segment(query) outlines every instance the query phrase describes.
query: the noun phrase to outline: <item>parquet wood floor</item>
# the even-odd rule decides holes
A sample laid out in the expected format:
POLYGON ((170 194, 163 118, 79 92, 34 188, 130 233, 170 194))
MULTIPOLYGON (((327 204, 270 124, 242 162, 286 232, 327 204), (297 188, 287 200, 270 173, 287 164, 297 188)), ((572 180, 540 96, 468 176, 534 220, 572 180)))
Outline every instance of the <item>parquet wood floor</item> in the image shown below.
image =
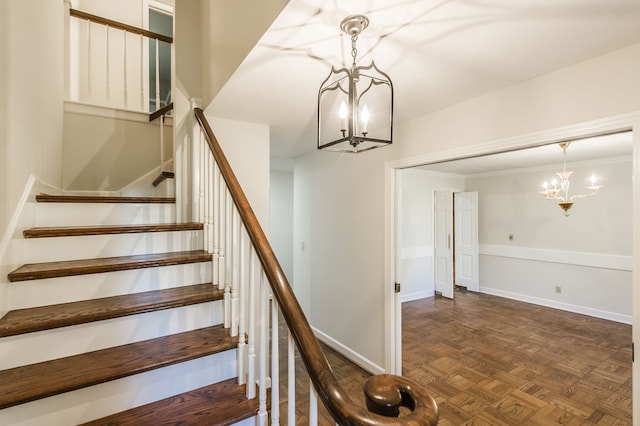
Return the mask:
MULTIPOLYGON (((423 299, 403 304, 403 374, 427 386, 438 403, 440 414, 440 425, 632 425, 631 362, 631 326, 484 294, 456 292, 454 301, 438 297, 423 299)), ((362 401, 362 384, 369 374, 330 349, 324 347, 333 369, 354 400, 362 401)), ((308 402, 308 379, 298 358, 297 367, 297 425, 307 424, 308 402)), ((321 406, 319 424, 326 425, 334 424, 321 406)), ((286 424, 285 406, 281 423, 286 424)), ((281 355, 287 353, 283 345, 281 355)))

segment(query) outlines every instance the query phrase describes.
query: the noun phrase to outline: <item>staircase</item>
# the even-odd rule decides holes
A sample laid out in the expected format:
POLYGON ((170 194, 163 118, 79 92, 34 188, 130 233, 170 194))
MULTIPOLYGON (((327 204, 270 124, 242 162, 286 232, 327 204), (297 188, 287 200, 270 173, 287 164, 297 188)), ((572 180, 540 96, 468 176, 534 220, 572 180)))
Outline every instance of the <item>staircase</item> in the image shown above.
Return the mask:
POLYGON ((12 310, 0 320, 0 425, 89 425, 232 424, 255 416, 258 408, 255 400, 246 400, 244 386, 237 385, 236 338, 232 338, 223 326, 222 291, 211 284, 211 255, 203 250, 202 225, 197 223, 175 224, 175 200, 170 198, 83 197, 40 195, 36 198, 36 227, 24 232, 24 255, 26 264, 9 273, 12 310))

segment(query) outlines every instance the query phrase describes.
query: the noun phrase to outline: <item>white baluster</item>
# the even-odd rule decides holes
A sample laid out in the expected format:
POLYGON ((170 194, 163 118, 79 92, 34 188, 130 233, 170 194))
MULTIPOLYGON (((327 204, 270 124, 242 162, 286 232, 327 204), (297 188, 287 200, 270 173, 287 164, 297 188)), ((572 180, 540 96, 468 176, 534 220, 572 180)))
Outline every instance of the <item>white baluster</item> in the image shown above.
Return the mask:
POLYGON ((207 249, 209 253, 213 253, 213 237, 215 233, 214 213, 213 210, 214 206, 213 202, 214 192, 214 186, 213 184, 215 172, 215 162, 213 157, 209 154, 207 157, 208 166, 207 185, 207 192, 205 197, 206 209, 208 213, 208 223, 209 223, 207 239, 207 249))
POLYGON ((272 425, 279 425, 279 354, 279 329, 278 327, 279 321, 278 317, 279 309, 278 305, 273 298, 270 303, 272 308, 271 331, 272 336, 271 341, 271 411, 272 425))
POLYGON ((225 221, 226 223, 226 194, 225 196, 226 187, 224 183, 224 179, 220 176, 219 181, 219 191, 218 195, 219 205, 218 212, 219 218, 217 227, 219 243, 219 289, 224 289, 226 280, 226 226, 225 221))
POLYGON ((164 170, 164 125, 165 117, 163 114, 160 118, 160 172, 162 173, 164 170))
POLYGON ((197 180, 200 186, 199 191, 197 194, 198 198, 198 211, 196 212, 197 216, 197 222, 204 223, 205 201, 205 193, 203 185, 203 176, 202 171, 204 170, 208 155, 208 153, 205 149, 206 145, 206 136, 203 134, 200 135, 198 147, 199 151, 199 168, 200 172, 195 179, 197 180))
POLYGON ((110 66, 110 29, 109 25, 106 25, 106 96, 107 104, 110 100, 110 74, 109 70, 110 66))
POLYGON ((234 337, 238 335, 239 309, 239 297, 238 292, 239 288, 240 244, 239 239, 240 219, 238 211, 235 205, 233 205, 232 214, 232 240, 231 244, 232 254, 231 292, 231 336, 234 337))
POLYGON ((158 110, 160 107, 160 76, 159 55, 159 45, 160 41, 157 39, 155 39, 155 78, 155 110, 158 110))
POLYGON ((90 101, 92 100, 92 79, 91 64, 92 60, 91 53, 92 52, 91 45, 91 21, 87 19, 87 100, 90 101))
POLYGON ((267 407, 267 355, 268 311, 268 298, 267 289, 268 285, 264 273, 261 273, 260 286, 260 316, 259 361, 259 409, 257 418, 259 426, 265 426, 268 418, 267 407))
POLYGON ((127 32, 123 30, 123 52, 124 56, 123 61, 124 62, 123 67, 123 80, 124 86, 123 91, 124 107, 126 109, 128 105, 128 98, 127 75, 127 41, 126 43, 127 36, 127 32))
MULTIPOLYGON (((208 251, 208 243, 210 232, 210 217, 211 213, 208 207, 207 200, 210 194, 210 173, 210 163, 208 157, 205 157, 205 160, 203 164, 203 169, 201 175, 201 180, 200 184, 204 187, 202 188, 203 194, 204 205, 203 214, 203 240, 204 238, 203 245, 204 249, 208 251)), ((206 136, 202 133, 199 139, 203 142, 206 136)))
POLYGON ((256 324, 256 306, 255 302, 256 296, 256 285, 260 272, 255 270, 260 266, 254 248, 250 246, 250 250, 249 271, 250 269, 248 296, 248 344, 247 367, 247 380, 246 395, 248 399, 252 399, 256 397, 255 367, 256 359, 255 346, 256 324))
MULTIPOLYGON (((65 29, 64 38, 65 55, 64 60, 65 70, 64 79, 65 77, 64 86, 64 90, 65 100, 69 100, 72 99, 71 94, 71 75, 72 71, 71 58, 71 23, 70 14, 71 4, 70 0, 64 0, 64 31, 65 29)), ((73 100, 79 100, 74 97, 73 100)), ((74 48, 74 54, 76 53, 74 48)))
POLYGON ((309 425, 318 425, 318 414, 317 395, 316 391, 312 382, 310 380, 309 401, 309 425))
POLYGON ((143 56, 143 52, 145 52, 144 47, 144 36, 140 34, 139 36, 141 57, 140 62, 140 111, 147 111, 148 105, 145 105, 144 86, 144 64, 145 62, 143 56))
POLYGON ((213 186, 213 228, 213 267, 212 276, 214 286, 220 286, 219 276, 220 272, 219 257, 219 248, 220 234, 218 230, 220 217, 219 213, 220 205, 220 190, 219 186, 220 176, 220 172, 216 162, 214 160, 214 170, 212 186, 213 186))
POLYGON ((225 236, 226 255, 225 270, 225 286, 224 297, 225 315, 224 328, 230 328, 231 324, 231 283, 233 279, 233 270, 232 266, 233 262, 233 248, 232 244, 233 232, 232 226, 233 222, 233 217, 232 213, 233 209, 233 203, 228 188, 226 188, 225 195, 225 236))
POLYGON ((248 236, 245 231, 244 227, 241 223, 240 229, 239 256, 239 282, 240 286, 239 291, 239 324, 238 366, 238 380, 239 384, 246 384, 246 355, 247 305, 247 279, 246 268, 247 266, 246 251, 248 236))
POLYGON ((290 331, 288 331, 288 403, 288 425, 295 425, 295 420, 296 416, 295 411, 296 396, 295 367, 295 347, 292 335, 290 331))
POLYGON ((196 223, 201 223, 200 208, 200 201, 202 196, 201 189, 201 181, 200 176, 201 164, 200 160, 202 140, 203 140, 204 136, 202 132, 194 132, 192 143, 192 162, 191 175, 192 197, 192 221, 196 223))

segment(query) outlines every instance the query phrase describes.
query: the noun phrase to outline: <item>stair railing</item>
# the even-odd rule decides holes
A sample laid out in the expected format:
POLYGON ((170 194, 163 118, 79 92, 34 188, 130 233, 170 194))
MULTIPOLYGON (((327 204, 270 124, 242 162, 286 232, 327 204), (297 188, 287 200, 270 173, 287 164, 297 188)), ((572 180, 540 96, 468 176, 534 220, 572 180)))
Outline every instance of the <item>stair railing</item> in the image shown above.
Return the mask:
MULTIPOLYGON (((205 247, 213 256, 213 280, 215 285, 225 289, 225 325, 229 327, 233 336, 239 336, 238 357, 238 382, 247 385, 247 398, 254 398, 256 379, 259 384, 259 401, 258 424, 265 425, 270 414, 272 424, 279 424, 278 310, 280 309, 289 331, 289 342, 293 341, 302 358, 311 381, 311 406, 317 405, 314 393, 318 396, 337 423, 341 425, 436 425, 439 417, 436 402, 421 385, 404 377, 386 374, 371 376, 364 384, 366 408, 356 405, 338 382, 304 314, 270 245, 202 110, 194 107, 195 117, 200 126, 200 136, 194 138, 199 159, 195 166, 201 174, 193 195, 199 199, 197 215, 203 220, 205 228, 205 247), (269 312, 271 310, 271 367, 267 365, 268 354, 269 312), (271 387, 271 413, 267 412, 267 387, 271 387), (405 407, 410 412, 399 417, 401 407, 405 407), (273 296, 273 305, 269 306, 269 287, 273 296), (259 342, 254 341, 258 328, 259 342)), ((295 379, 289 376, 289 424, 293 424, 295 409, 294 391, 295 379)), ((289 347, 289 372, 292 373, 293 345, 289 347)), ((317 413, 311 409, 310 424, 317 424, 317 413)))
POLYGON ((160 89, 160 66, 159 49, 160 43, 173 44, 173 38, 168 36, 71 8, 70 2, 65 0, 66 51, 67 79, 65 83, 66 96, 68 100, 104 105, 117 108, 146 112, 150 111, 150 100, 155 99, 155 111, 161 108, 160 89), (145 88, 148 84, 148 70, 149 66, 146 51, 145 40, 155 40, 155 92, 152 96, 145 88))
POLYGON ((169 177, 173 177, 173 172, 169 172, 165 171, 165 161, 164 157, 165 145, 165 121, 166 117, 173 109, 173 101, 160 109, 154 112, 149 114, 149 122, 152 122, 159 118, 160 118, 159 128, 160 130, 160 170, 159 175, 152 183, 154 187, 158 186, 160 183, 169 177))

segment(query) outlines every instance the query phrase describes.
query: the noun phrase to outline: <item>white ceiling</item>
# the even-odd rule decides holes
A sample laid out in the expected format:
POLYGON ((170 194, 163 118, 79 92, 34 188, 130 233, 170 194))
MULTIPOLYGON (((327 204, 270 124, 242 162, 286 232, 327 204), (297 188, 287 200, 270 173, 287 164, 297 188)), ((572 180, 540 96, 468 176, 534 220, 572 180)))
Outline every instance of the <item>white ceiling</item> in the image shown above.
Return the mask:
POLYGON ((358 38, 358 65, 366 65, 372 60, 392 78, 395 93, 394 118, 397 123, 518 83, 635 43, 640 42, 640 0, 292 0, 283 11, 207 109, 215 116, 271 125, 272 157, 294 157, 316 148, 317 90, 333 65, 342 66, 351 64, 350 39, 339 30, 341 19, 352 14, 366 14, 371 24, 358 38))

